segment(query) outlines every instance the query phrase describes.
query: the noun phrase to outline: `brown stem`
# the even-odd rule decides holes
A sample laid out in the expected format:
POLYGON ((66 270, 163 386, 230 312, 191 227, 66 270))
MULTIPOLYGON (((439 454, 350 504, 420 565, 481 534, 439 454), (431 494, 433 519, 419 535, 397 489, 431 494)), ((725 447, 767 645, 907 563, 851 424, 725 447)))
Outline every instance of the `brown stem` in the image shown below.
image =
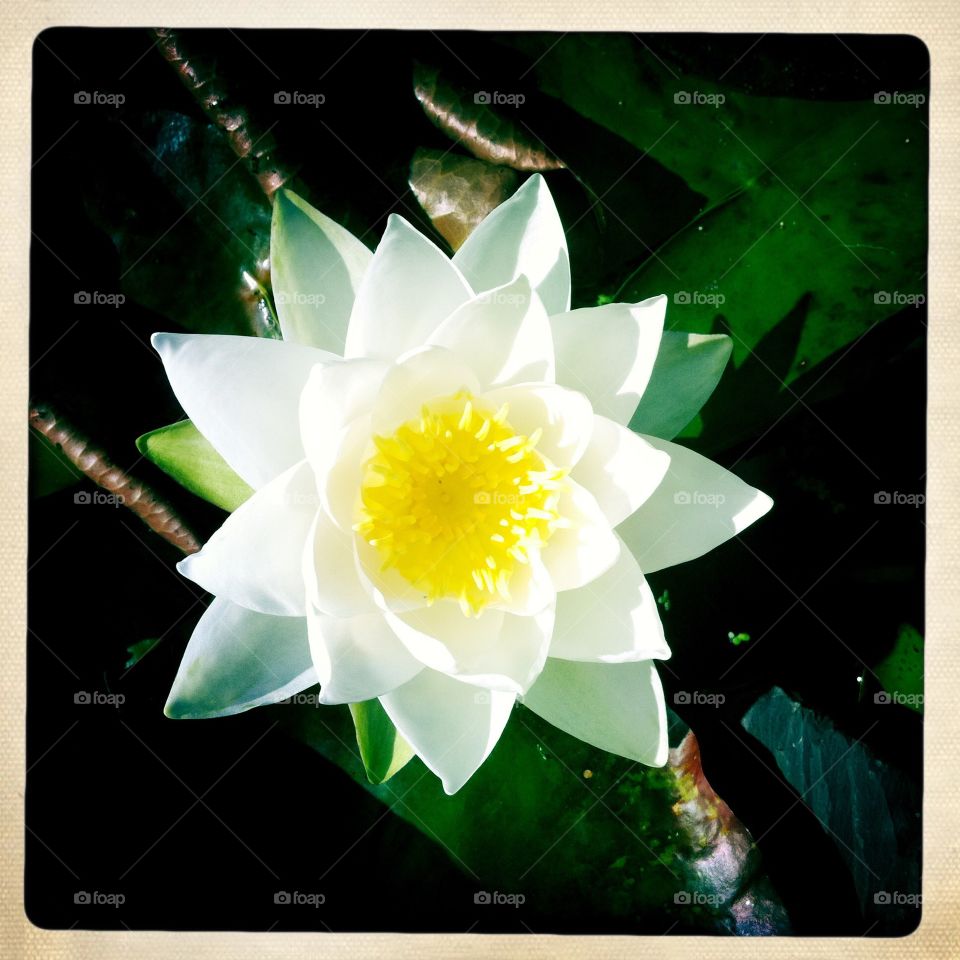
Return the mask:
POLYGON ((252 122, 246 109, 231 102, 229 88, 220 78, 213 67, 196 56, 178 31, 168 28, 156 28, 152 31, 158 39, 158 49, 175 70, 209 119, 224 132, 232 148, 256 178, 268 198, 293 177, 294 172, 276 158, 277 144, 268 131, 262 131, 252 122))
POLYGON ((196 553, 202 544, 169 504, 163 501, 149 485, 134 478, 114 464, 105 451, 96 446, 73 425, 51 409, 48 404, 32 403, 29 412, 30 426, 62 451, 74 466, 97 484, 117 497, 119 503, 133 511, 154 531, 186 554, 196 553))

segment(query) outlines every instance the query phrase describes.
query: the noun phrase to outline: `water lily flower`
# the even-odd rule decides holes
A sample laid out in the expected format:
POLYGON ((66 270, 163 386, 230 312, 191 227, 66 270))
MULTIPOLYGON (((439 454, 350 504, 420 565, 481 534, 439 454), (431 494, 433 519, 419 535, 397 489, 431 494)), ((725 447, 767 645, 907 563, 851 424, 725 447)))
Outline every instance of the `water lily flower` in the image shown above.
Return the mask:
POLYGON ((323 704, 379 700, 394 724, 450 795, 463 786, 493 749, 518 699, 553 725, 595 746, 650 765, 663 765, 667 755, 665 701, 654 661, 670 654, 646 574, 698 557, 743 530, 772 506, 768 496, 670 438, 694 417, 716 384, 731 351, 729 338, 664 331, 666 297, 571 310, 568 250, 559 216, 543 177, 535 175, 482 222, 451 259, 402 217, 393 215, 375 252, 290 191, 276 196, 271 243, 273 286, 283 339, 161 333, 153 338, 176 396, 199 430, 255 492, 179 570, 215 596, 192 635, 164 712, 179 719, 223 716, 278 701, 318 683, 323 704))

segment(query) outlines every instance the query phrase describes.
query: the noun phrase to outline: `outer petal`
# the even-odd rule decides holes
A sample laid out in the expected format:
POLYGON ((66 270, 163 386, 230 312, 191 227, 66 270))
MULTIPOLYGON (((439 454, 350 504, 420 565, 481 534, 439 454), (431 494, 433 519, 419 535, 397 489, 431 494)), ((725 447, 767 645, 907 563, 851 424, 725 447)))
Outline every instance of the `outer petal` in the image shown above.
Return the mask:
POLYGON ((151 342, 160 355, 175 395, 188 415, 229 464, 252 487, 259 488, 304 457, 303 449, 296 425, 300 393, 315 364, 331 362, 337 358, 311 347, 256 337, 156 333, 151 342))
POLYGON ((617 529, 647 575, 660 569, 697 558, 743 530, 769 510, 773 502, 766 494, 748 485, 719 465, 680 445, 648 436, 648 442, 671 455, 671 462, 665 478, 653 495, 617 529))
POLYGON ((526 276, 521 276, 509 284, 480 294, 461 306, 434 331, 428 342, 451 350, 472 366, 483 386, 534 381, 554 382, 554 354, 550 322, 539 298, 532 290, 526 276))
POLYGON ((575 737, 601 749, 653 766, 661 766, 666 762, 668 749, 666 711, 662 687, 652 660, 618 664, 596 663, 579 663, 549 657, 541 676, 524 698, 524 704, 547 721, 575 737))
POLYGON ((309 642, 316 673, 321 686, 320 702, 328 704, 359 702, 385 694, 408 682, 423 669, 423 665, 411 655, 395 635, 378 611, 346 618, 332 617, 311 608, 308 614, 309 642))
POLYGON ((310 655, 305 618, 275 617, 251 611, 219 597, 214 599, 199 621, 187 647, 164 710, 167 716, 177 719, 197 719, 232 715, 259 706, 280 701, 316 683, 317 679, 310 655))
POLYGON ((550 650, 550 657, 579 661, 613 663, 653 659, 667 659, 670 655, 654 597, 639 566, 626 545, 622 544, 617 562, 604 574, 583 588, 564 592, 558 596, 556 624, 550 650))
POLYGON ((650 380, 662 335, 667 299, 662 294, 636 304, 613 303, 593 308, 583 308, 551 317, 557 361, 557 382, 588 395, 596 412, 621 424, 629 422, 650 380))
POLYGON ((357 290, 373 255, 356 237, 289 190, 282 189, 275 195, 271 233, 271 278, 281 329, 285 340, 306 344, 343 356, 348 323, 357 290))
POLYGON ((659 351, 646 389, 630 422, 630 426, 636 431, 668 439, 674 437, 696 415, 712 393, 720 378, 731 353, 732 341, 727 335, 707 335, 666 331, 661 339, 659 351))
POLYGON ((490 753, 500 736, 515 702, 515 694, 480 689, 426 668, 407 684, 380 698, 380 702, 401 734, 412 746, 425 765, 441 779, 445 793, 452 795, 464 785, 490 753))
POLYGON ((391 360, 412 349, 423 345, 438 325, 458 307, 474 295, 459 271, 440 249, 401 217, 391 214, 386 230, 358 291, 348 329, 345 357, 372 357, 391 360))
POLYGON ((420 662, 433 669, 486 688, 516 693, 523 693, 537 677, 546 658, 553 626, 554 612, 552 605, 533 616, 516 616, 497 609, 486 609, 477 617, 465 617, 455 601, 443 601, 413 612, 387 615, 387 619, 399 639, 420 662))
POLYGON ((271 615, 301 617, 305 615, 305 596, 300 560, 311 525, 320 507, 309 463, 302 461, 262 488, 230 515, 199 552, 186 557, 176 565, 179 571, 209 592, 252 610, 271 615))
POLYGON ((669 454, 652 446, 649 442, 606 417, 596 415, 589 445, 572 472, 573 479, 587 488, 596 499, 610 526, 616 526, 648 499, 660 484, 669 466, 669 454))
POLYGON ((581 587, 605 573, 617 560, 620 550, 620 542, 593 496, 583 487, 567 478, 568 491, 562 495, 558 508, 565 525, 554 531, 542 550, 543 562, 557 591, 566 591, 581 587))
POLYGON ((561 222, 546 182, 539 173, 529 178, 511 198, 491 212, 471 234, 452 258, 476 291, 488 290, 508 283, 522 274, 527 276, 543 302, 549 315, 570 309, 570 268, 566 241, 561 222))
POLYGON ((508 421, 521 434, 529 436, 538 428, 542 430, 542 436, 535 449, 558 467, 572 467, 580 458, 588 445, 593 427, 593 412, 589 401, 582 393, 549 384, 522 384, 495 388, 483 396, 490 405, 497 407, 504 403, 509 404, 508 421))
POLYGON ((424 347, 404 356, 385 376, 372 411, 372 428, 378 434, 391 434, 399 425, 419 415, 423 404, 431 399, 453 395, 462 389, 475 394, 479 392, 479 382, 471 367, 449 350, 439 347, 424 347))

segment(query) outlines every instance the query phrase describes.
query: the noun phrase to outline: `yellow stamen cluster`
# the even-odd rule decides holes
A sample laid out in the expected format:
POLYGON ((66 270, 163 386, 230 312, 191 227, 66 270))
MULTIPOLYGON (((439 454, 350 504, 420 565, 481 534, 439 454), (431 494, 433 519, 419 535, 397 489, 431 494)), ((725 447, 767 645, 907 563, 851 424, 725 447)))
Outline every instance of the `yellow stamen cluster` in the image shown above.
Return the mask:
POLYGON ((374 436, 376 452, 364 465, 361 492, 360 520, 354 527, 380 553, 384 570, 393 568, 425 595, 429 604, 444 597, 458 600, 465 615, 478 615, 485 605, 498 599, 510 600, 510 581, 518 566, 528 564, 533 552, 540 549, 561 522, 557 509, 565 472, 546 463, 535 449, 542 432, 539 428, 529 436, 518 435, 507 420, 508 406, 491 409, 464 391, 423 405, 420 417, 402 424, 391 437, 374 436))

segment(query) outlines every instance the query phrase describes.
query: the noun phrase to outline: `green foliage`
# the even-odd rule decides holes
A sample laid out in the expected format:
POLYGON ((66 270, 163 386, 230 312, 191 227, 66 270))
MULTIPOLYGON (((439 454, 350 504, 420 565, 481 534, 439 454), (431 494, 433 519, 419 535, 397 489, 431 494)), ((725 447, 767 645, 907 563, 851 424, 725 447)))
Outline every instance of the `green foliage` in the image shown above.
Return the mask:
POLYGON ((375 785, 386 782, 405 766, 414 755, 413 749, 397 731, 378 700, 374 699, 349 705, 361 758, 368 781, 375 785))
POLYGON ((152 431, 138 438, 136 442, 139 451, 183 486, 195 494, 223 509, 232 512, 250 497, 254 491, 232 469, 189 419, 152 431))

